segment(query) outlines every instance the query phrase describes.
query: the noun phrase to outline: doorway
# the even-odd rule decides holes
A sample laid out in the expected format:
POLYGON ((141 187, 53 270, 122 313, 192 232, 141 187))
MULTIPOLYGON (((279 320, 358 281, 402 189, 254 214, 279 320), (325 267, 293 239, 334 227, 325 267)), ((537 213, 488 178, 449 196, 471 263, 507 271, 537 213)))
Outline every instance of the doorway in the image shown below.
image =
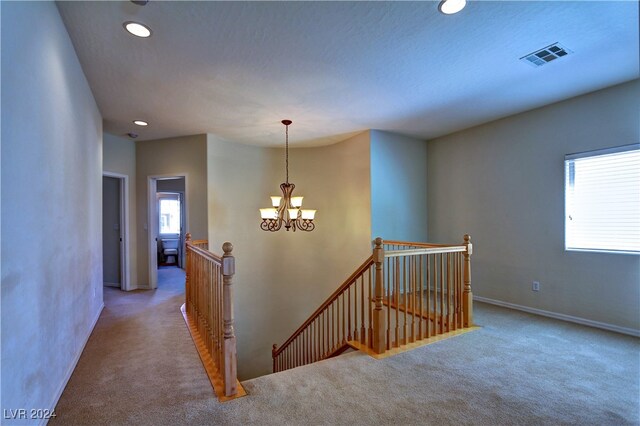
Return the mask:
POLYGON ((102 210, 103 232, 103 286, 114 287, 123 290, 129 290, 128 239, 128 176, 115 173, 103 172, 102 210))
POLYGON ((186 174, 175 175, 152 176, 148 177, 148 210, 149 216, 148 220, 149 250, 149 285, 152 290, 158 287, 158 268, 184 268, 186 258, 184 249, 186 231, 188 227, 187 203, 186 196, 187 178, 186 174))

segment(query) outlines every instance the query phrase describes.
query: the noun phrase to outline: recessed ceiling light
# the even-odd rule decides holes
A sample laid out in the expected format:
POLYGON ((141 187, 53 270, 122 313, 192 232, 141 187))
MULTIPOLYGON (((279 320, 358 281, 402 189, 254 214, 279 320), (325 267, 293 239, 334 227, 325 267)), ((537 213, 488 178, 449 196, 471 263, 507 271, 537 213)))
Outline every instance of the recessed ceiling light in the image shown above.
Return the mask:
POLYGON ((439 11, 444 14, 448 15, 457 13, 461 11, 466 5, 466 0, 442 0, 439 5, 439 11))
POLYGON ((133 123, 139 126, 148 126, 148 122, 141 120, 134 120, 133 123))
POLYGON ((150 37, 152 33, 150 28, 143 24, 135 22, 129 21, 124 23, 123 22, 123 27, 130 33, 138 37, 145 38, 150 37))

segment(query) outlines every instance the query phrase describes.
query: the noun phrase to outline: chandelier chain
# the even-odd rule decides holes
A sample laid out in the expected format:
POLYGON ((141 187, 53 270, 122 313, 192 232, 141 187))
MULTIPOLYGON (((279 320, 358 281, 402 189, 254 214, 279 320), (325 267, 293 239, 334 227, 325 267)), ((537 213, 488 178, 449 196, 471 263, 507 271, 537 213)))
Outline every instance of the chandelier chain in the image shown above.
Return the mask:
POLYGON ((289 165, 288 146, 288 125, 284 126, 286 127, 286 181, 287 185, 289 182, 289 178, 288 180, 289 174, 289 165))

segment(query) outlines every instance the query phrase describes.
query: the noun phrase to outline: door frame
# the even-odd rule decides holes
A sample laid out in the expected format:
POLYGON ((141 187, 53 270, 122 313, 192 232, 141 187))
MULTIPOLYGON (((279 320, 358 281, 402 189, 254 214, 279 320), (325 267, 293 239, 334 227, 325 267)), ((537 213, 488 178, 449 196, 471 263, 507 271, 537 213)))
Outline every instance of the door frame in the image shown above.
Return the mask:
POLYGON ((185 188, 183 201, 184 205, 184 233, 189 229, 188 212, 188 173, 181 173, 154 175, 147 176, 147 208, 148 214, 147 229, 148 241, 149 289, 157 289, 157 272, 158 268, 157 253, 157 241, 158 221, 157 200, 156 196, 157 192, 157 180, 177 179, 184 178, 185 188))
POLYGON ((129 212, 129 176, 124 174, 107 171, 103 171, 102 176, 118 179, 120 186, 120 260, 121 264, 120 273, 120 289, 126 291, 132 290, 130 264, 129 260, 131 251, 129 233, 130 235, 129 212))

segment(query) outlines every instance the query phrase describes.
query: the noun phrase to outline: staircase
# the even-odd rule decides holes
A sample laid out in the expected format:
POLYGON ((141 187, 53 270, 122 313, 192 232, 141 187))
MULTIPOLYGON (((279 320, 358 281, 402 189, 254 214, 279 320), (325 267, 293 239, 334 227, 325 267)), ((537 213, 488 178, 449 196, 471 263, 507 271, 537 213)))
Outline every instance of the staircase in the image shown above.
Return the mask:
POLYGON ((457 334, 472 327, 472 296, 470 282, 470 258, 472 247, 469 235, 464 235, 464 243, 457 245, 445 245, 409 242, 375 240, 372 254, 335 291, 280 347, 273 345, 272 353, 274 373, 312 363, 338 355, 351 347, 378 356, 393 350, 401 350, 420 342, 425 342, 435 337, 457 334))

